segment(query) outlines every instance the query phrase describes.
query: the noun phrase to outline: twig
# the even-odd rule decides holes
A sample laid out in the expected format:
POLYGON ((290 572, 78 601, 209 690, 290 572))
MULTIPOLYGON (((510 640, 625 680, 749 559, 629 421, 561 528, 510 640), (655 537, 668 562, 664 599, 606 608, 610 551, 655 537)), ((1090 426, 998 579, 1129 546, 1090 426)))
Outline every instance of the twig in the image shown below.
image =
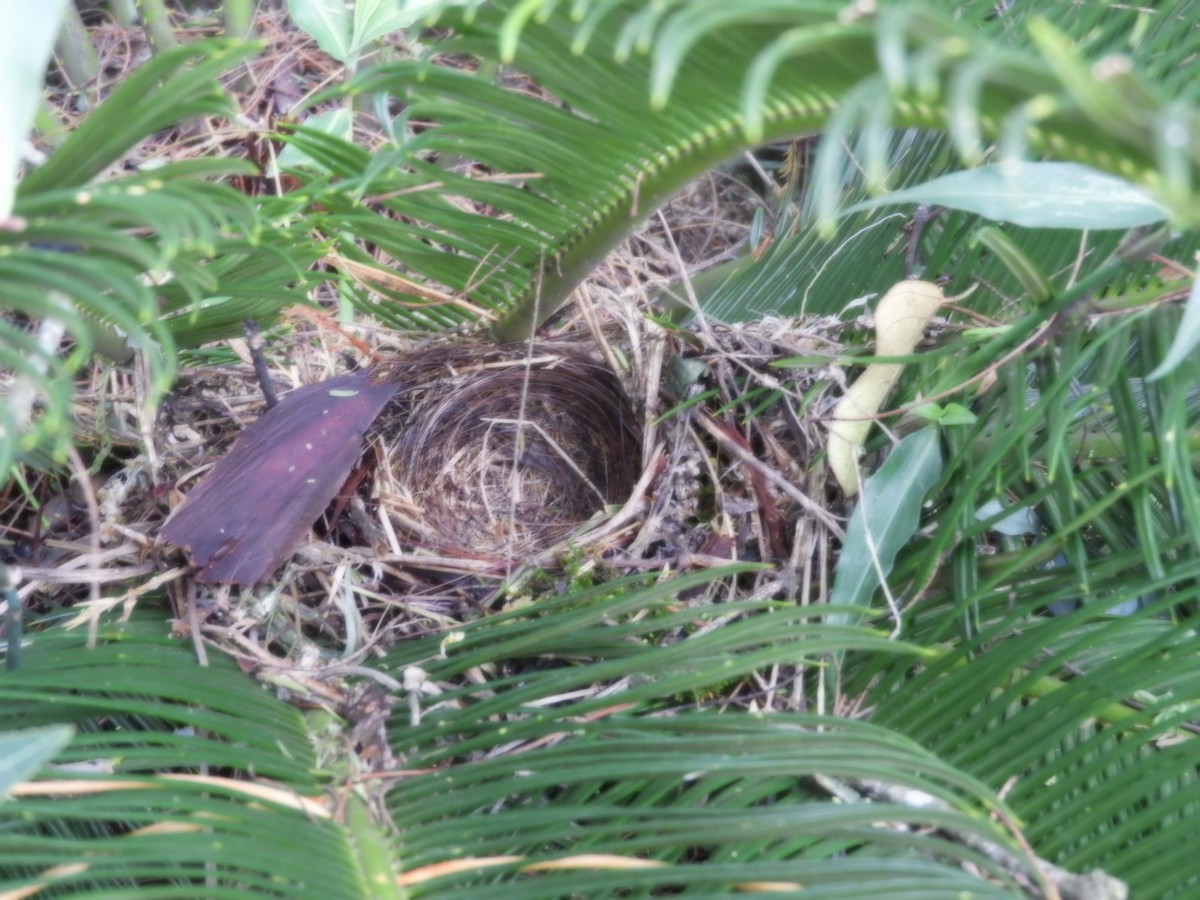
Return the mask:
POLYGON ((273 384, 268 364, 263 349, 264 344, 261 328, 257 321, 248 318, 243 324, 249 351, 256 376, 268 409, 275 407, 278 403, 278 397, 273 384))
POLYGON ((774 469, 759 460, 732 440, 706 415, 700 415, 695 418, 701 426, 722 448, 742 462, 762 472, 770 482, 794 499, 810 514, 821 522, 840 540, 844 540, 845 534, 841 526, 829 512, 806 495, 774 469))
MULTIPOLYGON (((99 571, 101 565, 101 542, 100 538, 101 522, 99 506, 88 468, 78 450, 73 443, 69 443, 66 448, 68 457, 85 501, 90 525, 89 544, 92 568, 99 571)), ((92 604, 99 604, 100 598, 99 580, 90 578, 89 589, 89 599, 92 604)), ((87 645, 89 649, 94 648, 98 637, 98 620, 94 620, 90 623, 87 645)))
POLYGON ((192 579, 187 580, 186 600, 188 621, 195 650, 198 664, 202 667, 208 667, 208 661, 207 652, 201 632, 201 624, 197 607, 197 591, 196 582, 192 579))

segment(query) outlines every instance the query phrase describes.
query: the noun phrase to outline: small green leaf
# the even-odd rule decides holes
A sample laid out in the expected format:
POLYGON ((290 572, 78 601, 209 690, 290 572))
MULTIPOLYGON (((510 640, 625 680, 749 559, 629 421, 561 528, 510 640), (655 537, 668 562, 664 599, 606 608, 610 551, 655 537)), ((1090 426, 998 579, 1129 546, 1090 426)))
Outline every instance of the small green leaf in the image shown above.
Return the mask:
POLYGON ((55 725, 0 733, 0 798, 5 797, 13 787, 35 774, 61 751, 71 739, 75 729, 65 725, 55 725))
MULTIPOLYGON (((860 500, 852 514, 836 573, 830 602, 834 605, 866 606, 883 576, 890 574, 896 555, 918 529, 923 501, 942 473, 942 458, 937 429, 926 428, 909 435, 898 444, 875 474, 866 481, 860 500)), ((860 615, 840 612, 829 616, 829 622, 836 624, 855 624, 860 615)))
POLYGON ((413 24, 420 16, 420 10, 409 11, 399 0, 288 0, 288 9, 296 23, 316 39, 318 47, 342 64, 352 68, 358 63, 360 54, 372 41, 413 24))
POLYGON ((1184 314, 1166 357, 1147 378, 1152 381, 1162 378, 1170 373, 1191 354, 1200 342, 1200 278, 1193 282, 1185 308, 1184 314))
POLYGON ((944 406, 932 403, 926 403, 914 409, 913 413, 925 419, 931 423, 944 426, 961 425, 971 425, 975 423, 977 417, 965 407, 957 403, 950 403, 944 406))
POLYGON ((1159 222, 1167 218, 1166 211, 1146 193, 1128 181, 1075 163, 1013 161, 944 175, 910 188, 893 192, 852 206, 847 213, 889 205, 916 203, 928 203, 975 213, 991 219, 1033 228, 1067 228, 1097 230, 1124 229, 1159 222))

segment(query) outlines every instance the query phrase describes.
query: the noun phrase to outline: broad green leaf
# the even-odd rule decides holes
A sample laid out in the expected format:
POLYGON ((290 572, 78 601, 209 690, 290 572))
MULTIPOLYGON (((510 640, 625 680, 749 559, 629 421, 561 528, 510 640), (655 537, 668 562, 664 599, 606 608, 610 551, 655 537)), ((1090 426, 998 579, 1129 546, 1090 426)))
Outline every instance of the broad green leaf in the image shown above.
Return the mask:
POLYGON ((316 40, 320 48, 344 64, 349 65, 353 52, 353 29, 354 5, 344 0, 288 0, 289 13, 296 24, 316 40))
MULTIPOLYGON (((835 605, 865 606, 880 583, 891 571, 897 554, 911 539, 919 525, 922 506, 928 492, 941 476, 942 459, 937 428, 925 428, 906 437, 894 448, 878 471, 866 481, 861 497, 852 514, 838 566, 830 602, 835 605)), ((853 622, 849 614, 839 613, 830 617, 831 622, 853 622)))
POLYGON ((991 219, 1034 228, 1067 228, 1096 230, 1125 229, 1166 220, 1167 212, 1149 195, 1128 181, 1076 163, 1054 162, 1031 162, 1014 160, 941 176, 923 184, 890 193, 855 205, 849 212, 891 205, 925 203, 973 212, 991 219))
POLYGON ((1186 359, 1190 356, 1200 343, 1200 279, 1195 279, 1190 290, 1183 316, 1166 357, 1147 377, 1151 382, 1160 379, 1172 372, 1186 359))
POLYGON ((0 107, 4 112, 0 119, 0 223, 7 219, 12 209, 17 177, 25 145, 38 103, 46 70, 66 5, 65 0, 50 0, 31 4, 6 3, 0 10, 0 107))
POLYGON ((39 728, 0 732, 0 803, 11 788, 35 774, 51 760, 71 739, 75 729, 66 725, 55 725, 39 728))

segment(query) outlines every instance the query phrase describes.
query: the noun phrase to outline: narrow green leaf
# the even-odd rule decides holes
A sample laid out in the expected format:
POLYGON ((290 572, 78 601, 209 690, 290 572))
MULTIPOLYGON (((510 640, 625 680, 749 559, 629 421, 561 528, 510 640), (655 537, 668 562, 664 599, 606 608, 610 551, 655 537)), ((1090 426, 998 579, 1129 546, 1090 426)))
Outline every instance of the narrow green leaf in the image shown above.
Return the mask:
POLYGON ((767 113, 767 100, 772 82, 775 78, 780 67, 786 61, 792 61, 815 50, 827 52, 829 45, 845 36, 843 26, 836 23, 826 23, 817 26, 796 28, 784 33, 755 56, 747 71, 741 93, 741 111, 744 121, 744 130, 749 141, 756 142, 763 140, 764 118, 767 113))
POLYGON ((846 211, 851 212, 895 204, 928 203, 976 213, 991 219, 1034 228, 1068 228, 1098 230, 1130 228, 1166 220, 1168 214, 1153 198, 1126 180, 1074 163, 1007 161, 1000 164, 945 175, 920 185, 859 203, 846 211))
POLYGON ((501 60, 506 63, 511 63, 515 56, 521 32, 526 24, 538 11, 542 4, 540 0, 524 0, 513 9, 505 19, 499 33, 499 51, 501 60))
POLYGON ((30 171, 20 183, 21 197, 29 197, 46 190, 81 187, 108 168, 142 139, 193 116, 226 114, 230 108, 228 96, 217 86, 216 77, 257 51, 255 45, 212 38, 190 44, 159 55, 134 69, 120 84, 65 140, 42 166, 30 171))
POLYGON ((1105 74, 1081 55, 1075 39, 1041 16, 1029 20, 1028 27, 1030 38, 1039 51, 1046 66, 1063 86, 1071 99, 1094 122, 1103 122, 1110 133, 1120 135, 1131 141, 1138 141, 1143 135, 1145 111, 1161 102, 1151 93, 1145 92, 1132 103, 1127 84, 1124 96, 1110 75, 1105 74))
POLYGON ((12 787, 26 780, 37 772, 55 756, 71 739, 74 729, 64 724, 0 733, 0 803, 12 787))
POLYGON ((1022 287, 1025 293, 1037 303, 1044 303, 1053 296, 1054 290, 1050 280, 1019 246, 1006 233, 996 226, 989 225, 978 230, 971 240, 982 245, 992 252, 1005 266, 1022 287))
MULTIPOLYGON (((926 428, 908 436, 897 445, 877 472, 866 482, 861 498, 852 515, 836 573, 830 604, 865 606, 882 578, 890 572, 897 553, 911 539, 919 524, 922 504, 927 494, 940 476, 943 464, 937 429, 926 428)), ((834 613, 828 619, 835 624, 853 623, 854 618, 850 613, 834 613)))
POLYGON ((1184 314, 1166 357, 1147 378, 1152 382, 1169 374, 1192 353, 1200 342, 1200 278, 1193 282, 1185 308, 1184 314))
POLYGON ((925 419, 931 423, 946 426, 967 426, 976 423, 976 417, 970 410, 958 403, 950 403, 943 406, 931 403, 927 403, 914 409, 913 413, 925 419))

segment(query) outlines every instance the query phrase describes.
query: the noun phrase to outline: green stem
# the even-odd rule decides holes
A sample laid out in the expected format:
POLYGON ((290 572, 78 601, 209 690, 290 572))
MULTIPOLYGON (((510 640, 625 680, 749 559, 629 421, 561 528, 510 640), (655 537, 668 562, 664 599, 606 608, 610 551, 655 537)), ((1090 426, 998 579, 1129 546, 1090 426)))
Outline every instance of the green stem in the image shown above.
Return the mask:
POLYGON ((169 13, 163 0, 135 0, 141 15, 144 28, 155 53, 160 54, 178 46, 178 40, 175 34, 169 13))
POLYGON ((113 18, 122 28, 132 28, 138 20, 138 15, 135 0, 109 0, 108 9, 113 18))
POLYGON ((382 827, 374 821, 363 798, 352 792, 348 798, 345 809, 346 827, 366 890, 365 896, 374 900, 403 900, 408 893, 396 883, 396 870, 389 847, 389 843, 382 827))
POLYGON ((230 37, 242 39, 250 39, 253 35, 253 20, 254 4, 253 0, 224 0, 223 9, 223 22, 225 34, 230 37))
POLYGON ((74 5, 68 4, 63 19, 62 27, 56 43, 56 54, 59 64, 71 87, 85 97, 85 88, 93 83, 99 73, 100 67, 99 57, 91 42, 78 10, 74 5))

